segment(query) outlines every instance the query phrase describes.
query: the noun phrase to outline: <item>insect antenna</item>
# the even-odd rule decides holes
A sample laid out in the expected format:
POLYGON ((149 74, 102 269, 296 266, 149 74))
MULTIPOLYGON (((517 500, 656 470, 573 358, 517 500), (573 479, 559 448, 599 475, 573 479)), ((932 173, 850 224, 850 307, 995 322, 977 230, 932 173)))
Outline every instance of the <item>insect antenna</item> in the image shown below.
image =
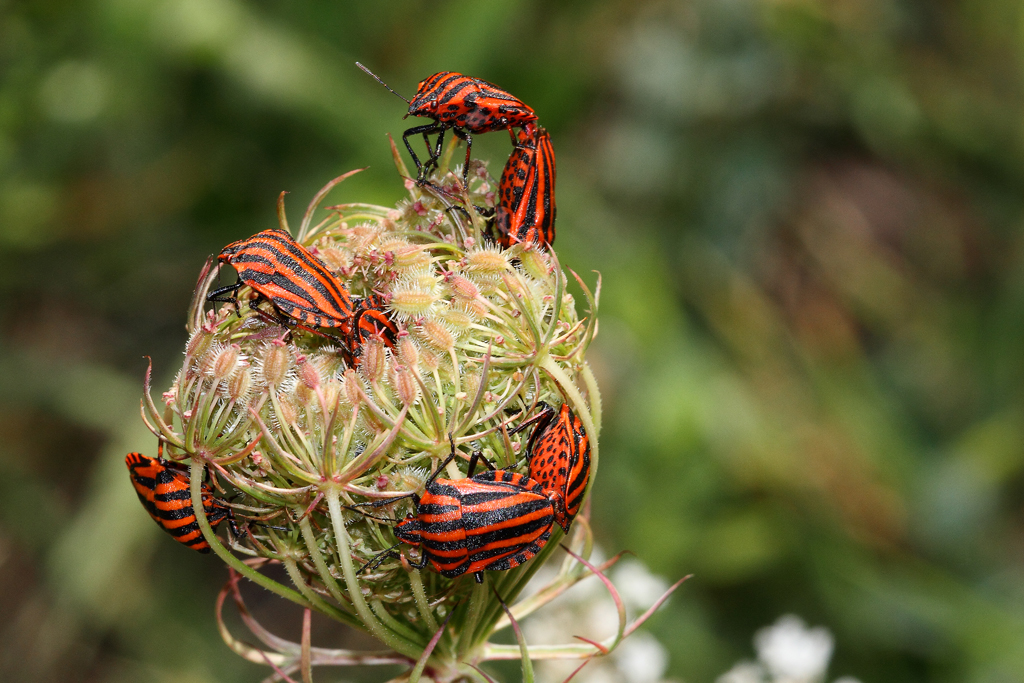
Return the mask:
POLYGON ((359 62, 354 62, 358 67, 376 80, 387 89, 394 94, 407 103, 411 104, 410 100, 401 95, 394 90, 375 74, 359 62))

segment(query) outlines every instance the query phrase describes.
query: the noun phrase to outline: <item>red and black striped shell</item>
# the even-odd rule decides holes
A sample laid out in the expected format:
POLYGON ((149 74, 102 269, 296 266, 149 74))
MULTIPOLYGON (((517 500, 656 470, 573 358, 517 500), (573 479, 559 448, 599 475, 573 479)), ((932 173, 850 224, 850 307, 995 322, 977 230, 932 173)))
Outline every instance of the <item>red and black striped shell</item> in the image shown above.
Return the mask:
POLYGON ((482 133, 523 126, 538 119, 535 112, 527 105, 509 93, 488 82, 454 72, 439 72, 420 82, 410 104, 408 115, 429 117, 446 126, 463 128, 471 133, 482 133))
MULTIPOLYGON (((125 460, 133 485, 141 503, 157 524, 180 543, 201 553, 209 553, 211 549, 201 532, 191 501, 189 472, 181 465, 160 459, 150 458, 139 453, 129 453, 125 460)), ((211 488, 203 483, 202 488, 203 505, 209 524, 213 527, 232 516, 231 509, 215 497, 211 488)))
POLYGON ((545 492, 556 494, 555 515, 556 522, 568 533, 569 526, 580 508, 590 475, 590 449, 589 438, 579 417, 569 408, 568 404, 563 404, 557 414, 550 419, 539 424, 531 438, 531 446, 529 458, 529 477, 540 484, 545 492))
POLYGON ((457 577, 467 572, 476 573, 486 570, 506 570, 520 565, 535 556, 547 542, 554 519, 554 511, 550 500, 539 484, 518 473, 501 470, 494 470, 461 480, 437 479, 430 483, 418 503, 415 515, 408 516, 395 527, 395 535, 400 541, 420 548, 425 558, 438 572, 447 577, 457 577))
POLYGON ((284 315, 310 326, 332 328, 345 326, 354 311, 351 296, 346 288, 321 261, 293 239, 285 229, 273 228, 228 245, 219 253, 218 260, 231 265, 236 269, 240 281, 269 300, 284 315))
POLYGON ((555 238, 555 224, 556 212, 555 191, 556 171, 554 154, 550 136, 546 130, 538 127, 533 130, 520 130, 517 137, 518 142, 506 164, 499 183, 499 202, 495 212, 496 240, 504 249, 521 242, 533 242, 546 247, 551 245, 555 238))

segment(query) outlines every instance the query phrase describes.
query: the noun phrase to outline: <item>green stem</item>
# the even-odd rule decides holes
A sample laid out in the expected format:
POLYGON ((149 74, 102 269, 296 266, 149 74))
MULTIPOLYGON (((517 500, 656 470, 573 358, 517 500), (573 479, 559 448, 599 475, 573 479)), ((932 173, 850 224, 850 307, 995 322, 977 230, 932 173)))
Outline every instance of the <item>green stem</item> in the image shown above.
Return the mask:
POLYGON ((192 459, 190 466, 190 485, 191 501, 201 530, 206 540, 220 559, 239 573, 255 583, 276 594, 304 607, 313 607, 310 603, 299 593, 263 575, 240 560, 224 547, 209 524, 202 502, 202 481, 205 471, 204 463, 200 460, 192 459))
POLYGON ((348 595, 356 612, 369 632, 394 650, 415 660, 419 658, 423 646, 408 640, 387 628, 377 620, 363 597, 352 560, 347 532, 342 514, 338 490, 326 490, 325 495, 328 505, 333 529, 338 547, 338 558, 346 584, 348 595))

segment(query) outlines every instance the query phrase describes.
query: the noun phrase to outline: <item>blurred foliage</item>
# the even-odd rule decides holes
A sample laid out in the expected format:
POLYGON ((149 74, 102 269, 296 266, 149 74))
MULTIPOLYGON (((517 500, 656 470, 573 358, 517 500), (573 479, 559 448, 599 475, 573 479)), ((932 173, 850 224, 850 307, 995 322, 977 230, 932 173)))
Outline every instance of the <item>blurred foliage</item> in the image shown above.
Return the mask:
MULTIPOLYGON (((1015 681, 1024 679, 1024 239, 1024 5, 1006 0, 767 0, 311 3, 225 0, 25 0, 0 4, 0 615, 0 669, 10 681, 253 681, 264 674, 227 651, 216 634, 211 605, 223 574, 217 563, 171 543, 138 508, 121 461, 128 450, 155 450, 136 410, 146 354, 161 373, 177 367, 189 294, 203 259, 226 243, 273 225, 276 194, 289 189, 296 212, 325 180, 351 168, 370 166, 338 192, 338 199, 393 203, 403 192, 390 163, 385 133, 401 134, 404 105, 351 65, 359 58, 405 95, 435 70, 458 70, 493 81, 530 103, 552 133, 559 159, 559 253, 564 265, 605 277, 600 336, 590 353, 605 394, 606 429, 593 505, 596 532, 607 550, 629 547, 661 575, 697 574, 650 626, 671 653, 672 676, 708 681, 751 652, 750 634, 787 611, 832 629, 838 642, 832 672, 872 681, 1015 681)), ((499 172, 509 145, 501 136, 481 136, 476 154, 499 172)), ((299 618, 267 598, 262 606, 295 638, 299 618)), ((319 628, 313 640, 342 647, 352 636, 319 628)))

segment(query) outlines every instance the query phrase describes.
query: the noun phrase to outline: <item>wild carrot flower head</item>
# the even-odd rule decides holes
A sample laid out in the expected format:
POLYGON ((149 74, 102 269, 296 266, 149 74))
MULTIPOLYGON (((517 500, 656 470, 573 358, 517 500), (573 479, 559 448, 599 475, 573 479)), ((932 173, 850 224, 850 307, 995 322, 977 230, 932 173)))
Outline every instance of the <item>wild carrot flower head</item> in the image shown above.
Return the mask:
MULTIPOLYGON (((528 243, 503 250, 490 244, 483 214, 492 207, 495 181, 478 165, 468 190, 457 196, 438 187, 459 188, 460 173, 435 175, 428 184, 407 183, 409 197, 392 208, 353 203, 318 209, 321 198, 351 173, 334 180, 314 198, 296 230, 290 230, 280 205, 281 225, 332 272, 357 301, 374 301, 397 325, 397 336, 373 332, 354 346, 345 330, 321 330, 293 325, 246 286, 237 291, 237 301, 212 308, 205 301, 218 273, 210 261, 201 274, 187 322, 190 334, 181 368, 159 407, 150 398, 148 375, 144 416, 172 459, 189 461, 194 504, 205 479, 232 508, 239 532, 221 543, 211 530, 199 505, 193 505, 207 541, 232 570, 304 606, 371 633, 391 649, 388 655, 304 650, 308 661, 339 663, 407 662, 440 678, 455 679, 483 659, 518 657, 518 648, 486 643, 494 628, 509 624, 502 604, 512 604, 537 568, 564 542, 557 524, 538 556, 508 571, 484 571, 485 583, 478 584, 471 573, 447 577, 430 568, 415 569, 423 551, 397 541, 395 526, 418 511, 410 494, 421 494, 428 477, 455 446, 456 456, 440 477, 463 479, 471 453, 479 452, 497 468, 527 476, 530 429, 512 430, 544 404, 569 404, 589 434, 594 472, 597 468, 601 400, 584 356, 596 330, 597 295, 573 274, 567 275, 554 253, 528 243), (283 565, 292 586, 275 582, 259 571, 267 562, 283 565), (577 302, 568 290, 571 277, 585 300, 577 302)), ((583 558, 564 562, 553 596, 585 575, 590 535, 585 512, 578 517, 567 545, 583 558)), ((298 652, 268 641, 278 652, 261 652, 232 639, 232 647, 251 659, 294 670, 302 660, 298 652)), ((542 596, 519 604, 517 618, 551 598, 542 596)), ((578 657, 595 655, 601 648, 573 646, 578 657)))

